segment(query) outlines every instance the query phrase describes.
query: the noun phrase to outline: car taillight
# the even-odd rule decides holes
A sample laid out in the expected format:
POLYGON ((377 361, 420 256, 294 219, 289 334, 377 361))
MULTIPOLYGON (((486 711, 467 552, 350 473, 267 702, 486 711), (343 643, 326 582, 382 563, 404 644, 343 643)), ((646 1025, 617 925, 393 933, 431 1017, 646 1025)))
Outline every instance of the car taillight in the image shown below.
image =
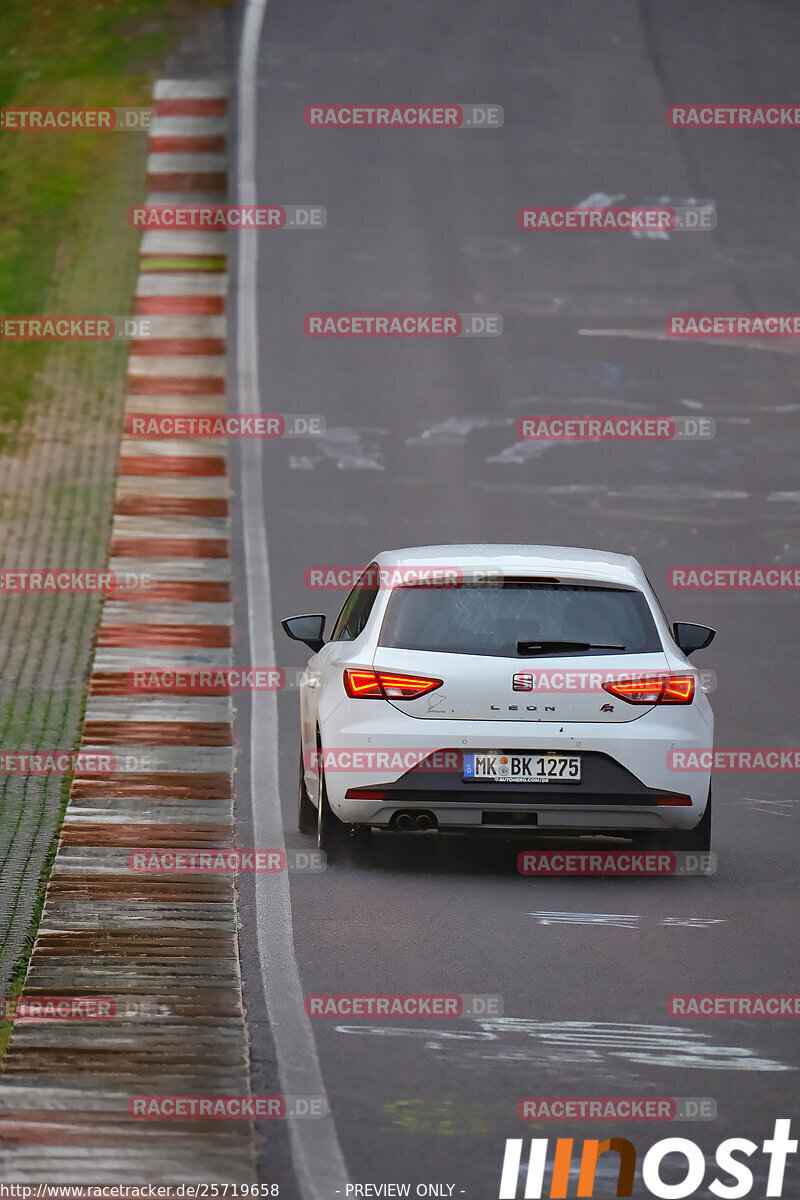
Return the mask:
POLYGON ((412 700, 420 697, 443 685, 443 681, 437 678, 421 677, 386 671, 378 671, 347 668, 344 672, 344 685, 347 695, 353 698, 371 698, 412 700))
POLYGON ((631 704, 651 705, 658 704, 687 704, 692 702, 695 689, 695 681, 693 675, 670 675, 666 676, 634 679, 622 679, 602 684, 603 689, 631 704))

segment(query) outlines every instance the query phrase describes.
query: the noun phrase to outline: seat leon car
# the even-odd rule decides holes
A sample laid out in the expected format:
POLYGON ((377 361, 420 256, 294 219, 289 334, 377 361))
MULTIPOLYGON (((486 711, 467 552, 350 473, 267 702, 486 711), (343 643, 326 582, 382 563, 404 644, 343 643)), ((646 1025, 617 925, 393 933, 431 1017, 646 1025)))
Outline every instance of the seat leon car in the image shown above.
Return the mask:
POLYGON ((314 651, 300 682, 299 828, 330 851, 345 834, 364 839, 371 830, 631 836, 644 846, 695 851, 710 850, 711 806, 709 756, 713 735, 713 713, 689 655, 709 644, 715 632, 702 624, 678 623, 671 627, 640 564, 629 556, 588 549, 529 545, 443 545, 381 552, 367 567, 348 596, 327 640, 323 614, 290 617, 282 622, 286 633, 314 651))

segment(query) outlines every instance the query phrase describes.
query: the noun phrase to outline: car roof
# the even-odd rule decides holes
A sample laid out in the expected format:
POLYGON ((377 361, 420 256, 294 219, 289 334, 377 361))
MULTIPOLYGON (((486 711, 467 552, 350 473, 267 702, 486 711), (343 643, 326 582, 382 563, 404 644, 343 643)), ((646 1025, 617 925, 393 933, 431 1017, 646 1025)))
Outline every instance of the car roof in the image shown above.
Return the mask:
POLYGON ((519 576, 556 573, 562 578, 614 583, 641 588, 646 585, 645 575, 637 560, 630 556, 595 549, 544 545, 478 543, 474 544, 447 544, 410 547, 381 552, 372 560, 382 567, 456 566, 472 570, 488 569, 519 576))

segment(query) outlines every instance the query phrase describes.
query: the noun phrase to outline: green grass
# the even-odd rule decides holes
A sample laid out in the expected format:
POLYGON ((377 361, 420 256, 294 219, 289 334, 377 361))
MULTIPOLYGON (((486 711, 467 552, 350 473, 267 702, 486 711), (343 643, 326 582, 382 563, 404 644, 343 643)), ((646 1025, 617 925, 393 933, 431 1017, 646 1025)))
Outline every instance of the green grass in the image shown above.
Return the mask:
MULTIPOLYGON (((139 233, 126 225, 126 205, 140 200, 144 189, 145 134, 117 132, 32 132, 0 130, 0 317, 61 313, 53 304, 66 303, 66 315, 119 314, 129 311, 139 233)), ((0 0, 0 107, 56 107, 101 108, 152 106, 152 80, 162 73, 165 60, 209 10, 225 6, 230 0, 0 0)), ((94 389, 104 388, 123 377, 127 352, 123 343, 94 348, 90 343, 14 343, 0 340, 0 449, 14 446, 33 407, 48 404, 48 371, 57 357, 59 380, 67 373, 94 389), (80 368, 94 354, 92 371, 80 368)), ((22 992, 72 778, 62 780, 59 819, 41 876, 31 928, 6 994, 13 998, 22 992)), ((13 1024, 0 1021, 0 1057, 6 1047, 13 1024)), ((85 708, 88 684, 84 679, 82 704, 85 708)))
MULTIPOLYGON (((87 107, 150 106, 152 80, 165 58, 208 10, 222 6, 228 0, 1 0, 0 11, 0 107, 87 107)), ((103 262, 103 241, 94 234, 95 218, 119 174, 126 154, 143 153, 145 133, 93 131, 33 132, 0 130, 0 316, 24 316, 48 313, 54 282, 84 256, 103 262)), ((0 446, 23 418, 33 398, 46 403, 46 393, 35 387, 35 376, 44 369, 51 343, 13 343, 0 340, 0 446)), ((72 315, 125 312, 130 300, 119 295, 119 281, 108 278, 108 286, 84 296, 72 315)), ((120 227, 119 237, 136 241, 138 232, 120 227)))
MULTIPOLYGON (((30 928, 22 951, 9 981, 5 999, 17 999, 22 993, 35 940, 45 903, 47 886, 56 856, 60 831, 66 810, 73 775, 63 777, 61 789, 61 803, 57 829, 54 834, 43 866, 30 928)), ((0 1062, 1 1062, 13 1031, 13 1019, 0 1020, 0 1062)), ((88 692, 86 687, 83 702, 84 711, 88 692)), ((76 752, 80 748, 78 740, 73 748, 76 752)))

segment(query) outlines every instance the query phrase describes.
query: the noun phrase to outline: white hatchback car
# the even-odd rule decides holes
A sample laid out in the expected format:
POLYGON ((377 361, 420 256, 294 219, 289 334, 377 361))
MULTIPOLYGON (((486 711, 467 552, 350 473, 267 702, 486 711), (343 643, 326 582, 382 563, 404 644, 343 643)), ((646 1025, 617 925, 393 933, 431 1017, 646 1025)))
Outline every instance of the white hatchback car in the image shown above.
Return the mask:
POLYGON ((695 851, 711 849, 710 772, 678 769, 674 752, 712 748, 713 712, 688 655, 710 644, 715 632, 702 624, 669 623, 639 563, 630 556, 566 547, 514 545, 456 545, 411 548, 378 554, 350 592, 326 642, 323 614, 284 619, 285 632, 314 651, 300 682, 301 742, 298 825, 304 834, 316 831, 319 845, 330 851, 343 833, 365 837, 372 828, 406 831, 542 832, 573 835, 605 833, 636 837, 648 845, 695 851))

